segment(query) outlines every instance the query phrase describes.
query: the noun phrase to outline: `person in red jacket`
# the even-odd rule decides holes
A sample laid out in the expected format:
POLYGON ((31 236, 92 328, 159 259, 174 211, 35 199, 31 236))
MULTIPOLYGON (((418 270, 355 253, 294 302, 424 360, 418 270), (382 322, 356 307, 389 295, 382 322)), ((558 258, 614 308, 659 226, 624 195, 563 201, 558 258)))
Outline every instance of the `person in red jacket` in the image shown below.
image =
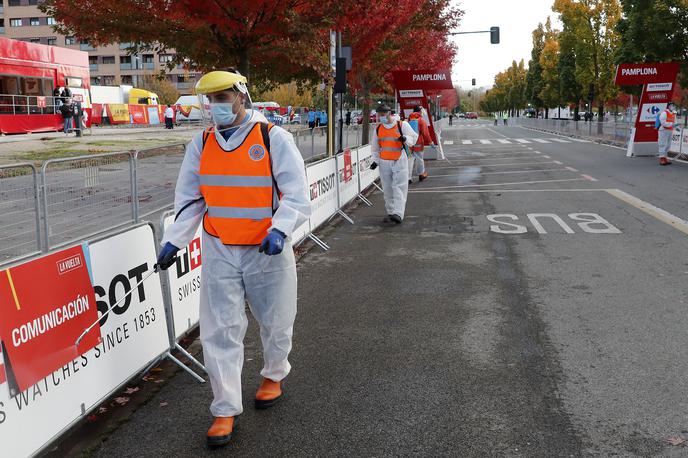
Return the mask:
POLYGON ((412 183, 412 178, 414 174, 414 165, 416 165, 419 178, 421 182, 429 176, 425 168, 423 156, 424 147, 430 145, 434 145, 433 141, 431 137, 427 123, 423 117, 422 106, 415 106, 408 120, 412 128, 419 134, 417 142, 411 149, 411 154, 409 157, 409 183, 412 183))

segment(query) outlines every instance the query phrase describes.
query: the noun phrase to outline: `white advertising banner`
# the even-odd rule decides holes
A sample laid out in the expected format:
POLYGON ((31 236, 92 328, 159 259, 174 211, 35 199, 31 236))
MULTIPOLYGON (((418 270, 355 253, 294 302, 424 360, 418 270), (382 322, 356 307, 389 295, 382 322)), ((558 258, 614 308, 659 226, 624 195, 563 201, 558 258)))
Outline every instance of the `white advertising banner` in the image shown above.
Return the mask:
POLYGON ((0 455, 8 457, 24 457, 34 454, 87 411, 97 405, 123 383, 143 369, 153 360, 168 349, 169 343, 161 286, 158 275, 153 275, 139 286, 135 286, 153 267, 156 261, 155 242, 151 226, 145 225, 90 245, 90 254, 97 308, 100 314, 130 290, 131 295, 101 320, 101 342, 94 348, 15 397, 11 399, 6 386, 0 385, 0 442, 2 449, 0 455))
POLYGON ((679 153, 681 152, 681 148, 682 130, 674 129, 672 133, 671 142, 669 151, 675 153, 679 153))
POLYGON ((360 178, 360 187, 359 192, 361 192, 369 187, 379 176, 379 169, 370 170, 370 165, 373 163, 371 147, 369 145, 357 149, 358 157, 358 163, 360 178))
POLYGON ((351 151, 347 149, 341 154, 336 157, 337 163, 337 169, 339 192, 339 206, 341 207, 345 205, 355 198, 358 194, 358 155, 356 150, 351 151))
POLYGON ((292 234, 291 239, 292 247, 298 243, 306 237, 309 231, 309 221, 306 221, 294 230, 292 234))
POLYGON ((655 122, 656 116, 658 114, 665 110, 667 106, 667 103, 651 103, 649 104, 643 104, 642 107, 639 122, 644 123, 655 122))
MULTIPOLYGON (((175 264, 167 270, 170 291, 175 339, 179 339, 199 322, 200 292, 202 277, 202 254, 201 249, 202 225, 199 225, 193 239, 189 245, 179 250, 175 264)), ((174 215, 169 215, 163 221, 163 231, 167 229, 174 221, 174 215)))
POLYGON ((309 190, 311 205, 311 216, 310 218, 311 230, 316 228, 334 215, 338 208, 337 196, 336 167, 336 158, 330 158, 307 166, 306 172, 309 185, 309 190))

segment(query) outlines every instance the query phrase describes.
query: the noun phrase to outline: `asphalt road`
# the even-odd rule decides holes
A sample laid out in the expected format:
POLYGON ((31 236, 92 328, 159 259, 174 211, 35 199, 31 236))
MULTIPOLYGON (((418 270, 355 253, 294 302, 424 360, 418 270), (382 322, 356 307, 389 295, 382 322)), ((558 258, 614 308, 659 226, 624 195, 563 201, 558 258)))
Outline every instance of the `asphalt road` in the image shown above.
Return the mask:
POLYGON ((233 443, 221 450, 208 451, 203 436, 212 419, 209 412, 210 386, 200 386, 184 373, 176 376, 148 403, 117 429, 95 453, 98 457, 147 456, 530 456, 542 457, 595 456, 686 456, 686 447, 667 445, 665 438, 688 435, 686 384, 688 370, 682 358, 688 345, 685 281, 688 277, 687 217, 685 166, 680 164, 660 168, 654 158, 627 159, 623 150, 513 127, 495 126, 481 121, 461 121, 442 132, 447 161, 429 162, 430 179, 411 186, 405 222, 397 227, 384 226, 381 193, 373 194, 374 207, 360 207, 351 213, 356 225, 343 224, 322 234, 332 250, 309 252, 299 263, 299 305, 286 401, 267 411, 254 411, 251 400, 259 380, 261 350, 254 320, 248 330, 243 385, 245 408, 233 443))

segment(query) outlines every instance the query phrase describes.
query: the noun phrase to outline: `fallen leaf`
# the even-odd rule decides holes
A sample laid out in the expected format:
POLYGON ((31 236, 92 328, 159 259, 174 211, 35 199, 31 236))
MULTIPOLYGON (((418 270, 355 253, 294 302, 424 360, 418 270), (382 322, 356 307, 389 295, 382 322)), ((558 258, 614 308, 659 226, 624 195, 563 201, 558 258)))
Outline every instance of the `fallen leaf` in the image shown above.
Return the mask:
POLYGON ((672 436, 665 439, 666 442, 671 445, 676 446, 682 445, 686 443, 686 439, 683 438, 679 436, 672 436))
POLYGON ((169 404, 166 402, 160 402, 159 406, 160 404, 160 408, 161 407, 167 406, 169 404))
POLYGON ((102 413, 100 414, 107 412, 107 408, 105 407, 100 407, 98 411, 98 413, 102 413))
POLYGON ((97 421, 97 415, 91 415, 87 416, 87 422, 93 422, 97 421))
POLYGON ((132 394, 140 390, 140 388, 136 387, 132 388, 128 388, 125 390, 125 394, 132 394))
POLYGON ((124 405, 129 402, 130 398, 126 397, 118 397, 113 400, 120 405, 124 405))
POLYGON ((163 368, 157 367, 151 369, 151 372, 161 372, 163 368))
POLYGON ((144 376, 142 379, 145 381, 152 381, 156 379, 155 377, 151 376, 144 376))

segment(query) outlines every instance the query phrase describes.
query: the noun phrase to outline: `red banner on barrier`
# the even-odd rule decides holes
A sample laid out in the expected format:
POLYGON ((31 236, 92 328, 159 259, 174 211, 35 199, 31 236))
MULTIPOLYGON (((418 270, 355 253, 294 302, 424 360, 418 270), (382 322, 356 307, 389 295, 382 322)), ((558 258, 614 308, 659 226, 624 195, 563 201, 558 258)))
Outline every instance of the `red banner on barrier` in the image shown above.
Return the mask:
POLYGON ((147 113, 147 105, 131 104, 129 106, 129 112, 131 116, 132 123, 137 124, 148 124, 147 113))
POLYGON ((91 122, 93 124, 102 124, 103 105, 99 103, 93 103, 92 105, 91 122))
POLYGON ((351 154, 351 150, 347 148, 344 152, 343 158, 344 160, 343 178, 345 182, 349 182, 353 178, 353 174, 351 154))
POLYGON ((6 376, 5 372, 4 361, 2 353, 2 347, 0 344, 0 385, 4 384, 6 380, 6 376))
POLYGON ((5 351, 3 355, 11 386, 23 391, 97 345, 100 339, 100 331, 97 326, 85 337, 77 348, 74 343, 81 333, 98 318, 97 305, 82 247, 76 246, 0 272, 0 335, 5 351))

